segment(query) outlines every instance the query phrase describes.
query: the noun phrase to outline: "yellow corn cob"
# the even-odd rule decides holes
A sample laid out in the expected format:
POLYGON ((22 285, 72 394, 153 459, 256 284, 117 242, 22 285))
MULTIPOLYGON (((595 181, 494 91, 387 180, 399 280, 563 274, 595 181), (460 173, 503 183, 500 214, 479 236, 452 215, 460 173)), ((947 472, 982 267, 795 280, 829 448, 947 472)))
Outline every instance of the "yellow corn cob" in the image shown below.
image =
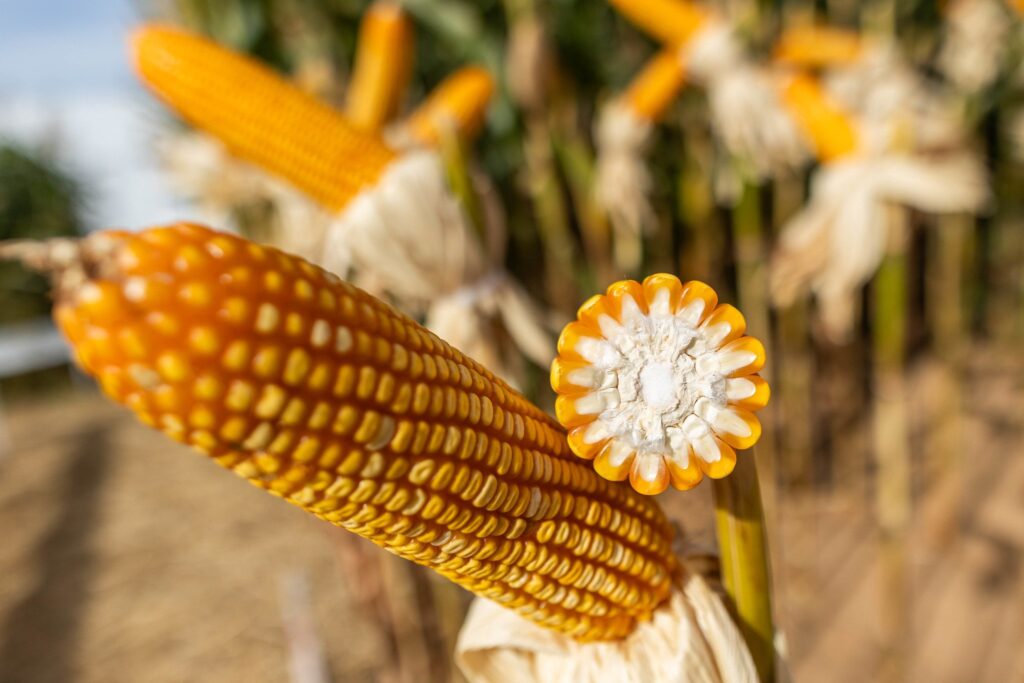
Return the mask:
POLYGON ((863 48, 862 39, 857 33, 837 28, 818 25, 805 25, 789 28, 783 33, 775 47, 774 58, 779 63, 800 68, 825 68, 851 64, 860 58, 863 48))
POLYGON ((444 130, 448 129, 456 132, 461 139, 470 139, 478 133, 483 124, 488 105, 493 94, 495 86, 492 76, 484 68, 471 66, 460 69, 444 80, 413 113, 407 121, 407 129, 416 141, 424 145, 435 146, 440 142, 444 130))
POLYGON ((362 19, 353 71, 346 96, 346 114, 353 124, 365 130, 378 130, 397 116, 411 76, 414 53, 414 37, 411 22, 400 6, 392 2, 382 1, 371 5, 362 19))
POLYGON ((142 421, 194 447, 255 484, 324 519, 355 532, 398 555, 430 567, 473 592, 499 602, 538 623, 585 640, 624 637, 668 596, 676 563, 670 549, 672 530, 658 505, 623 486, 605 481, 571 455, 563 432, 553 420, 488 371, 388 305, 297 257, 197 226, 177 225, 138 233, 98 233, 77 244, 75 259, 69 258, 67 242, 51 248, 65 275, 58 276, 56 318, 83 368, 98 379, 107 395, 131 408, 142 421))
POLYGON ((814 146, 816 155, 822 161, 827 162, 853 153, 858 147, 858 137, 855 125, 838 104, 829 97, 818 80, 808 75, 795 75, 784 88, 782 95, 783 103, 814 146))
POLYGON ((609 3, 625 17, 643 31, 663 44, 675 47, 686 43, 711 17, 710 12, 692 3, 682 0, 609 0, 609 3))
POLYGON ((685 69, 679 55, 674 51, 662 51, 650 60, 633 80, 622 97, 629 109, 641 119, 654 122, 660 119, 683 87, 685 80, 685 69))
POLYGON ((191 124, 221 140, 232 153, 292 183, 328 208, 340 210, 363 189, 374 185, 387 165, 397 156, 376 136, 358 131, 341 114, 306 94, 255 61, 230 51, 204 38, 175 28, 148 25, 134 34, 133 49, 138 73, 159 97, 191 124))

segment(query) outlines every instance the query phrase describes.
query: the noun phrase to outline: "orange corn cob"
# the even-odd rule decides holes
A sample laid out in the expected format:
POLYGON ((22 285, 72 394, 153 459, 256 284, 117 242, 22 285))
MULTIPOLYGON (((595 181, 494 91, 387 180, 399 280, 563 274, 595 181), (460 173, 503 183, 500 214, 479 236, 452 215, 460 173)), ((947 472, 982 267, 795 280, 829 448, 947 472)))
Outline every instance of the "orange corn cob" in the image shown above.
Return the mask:
POLYGON ((793 77, 783 89, 782 98, 784 104, 815 148, 816 156, 825 163, 850 154, 858 148, 858 137, 855 125, 838 104, 829 97, 818 80, 810 76, 801 74, 793 77))
POLYGON ((494 79, 486 69, 471 66, 460 69, 443 81, 413 113, 407 121, 407 129, 416 141, 425 145, 434 146, 439 145, 444 129, 454 130, 461 139, 470 139, 478 133, 483 124, 488 105, 495 89, 494 79))
POLYGON ((674 47, 686 43, 705 23, 711 16, 710 12, 685 0, 609 0, 609 3, 631 22, 643 31, 663 44, 674 47))
POLYGON ((371 5, 362 19, 353 70, 346 97, 346 115, 353 124, 365 130, 378 130, 397 116, 411 77, 414 52, 414 35, 410 20, 400 6, 392 2, 382 1, 371 5))
POLYGON ((623 99, 629 109, 641 119, 654 122, 660 119, 683 87, 685 80, 685 69, 679 55, 674 51, 662 51, 650 60, 633 80, 624 94, 623 99))
POLYGON ((307 95, 259 63, 221 47, 205 38, 174 28, 148 25, 134 34, 133 47, 137 70, 148 86, 189 123, 221 140, 233 154, 285 179, 330 209, 340 210, 363 189, 374 185, 387 165, 397 156, 379 137, 358 131, 341 115, 328 106, 307 95))
MULTIPOLYGON (((138 233, 102 232, 78 243, 74 272, 58 278, 56 318, 83 368, 98 379, 107 395, 132 409, 142 421, 194 447, 261 488, 412 561, 426 565, 473 592, 496 601, 545 626, 587 640, 624 637, 668 596, 676 562, 670 550, 671 528, 657 504, 603 478, 569 452, 564 433, 553 420, 496 377, 409 318, 362 291, 299 258, 198 226, 177 225, 138 233)), ((66 241, 58 263, 69 269, 66 241)))
POLYGON ((818 25, 805 25, 789 28, 783 33, 775 47, 774 58, 779 63, 800 68, 825 68, 851 64, 860 58, 863 47, 862 39, 857 33, 836 28, 818 25))

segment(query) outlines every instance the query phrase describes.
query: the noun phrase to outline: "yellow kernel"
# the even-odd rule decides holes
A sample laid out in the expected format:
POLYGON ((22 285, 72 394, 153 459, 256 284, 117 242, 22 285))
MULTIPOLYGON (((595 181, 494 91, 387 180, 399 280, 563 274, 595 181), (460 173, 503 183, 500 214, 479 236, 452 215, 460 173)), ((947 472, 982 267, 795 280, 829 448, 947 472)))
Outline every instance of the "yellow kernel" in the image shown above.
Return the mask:
POLYGON ((276 418, 284 406, 287 396, 285 390, 278 386, 272 384, 264 387, 260 398, 256 406, 255 411, 256 416, 266 420, 276 418))
POLYGON ((173 336, 179 334, 180 328, 178 321, 173 317, 166 313, 160 312, 153 312, 146 316, 147 325, 153 329, 167 336, 173 336))
POLYGON ((374 398, 377 403, 383 404, 388 402, 394 394, 395 386, 395 377, 389 373, 385 372, 381 376, 378 382, 374 398))
POLYGON ((278 309, 274 304, 268 303, 262 303, 257 312, 255 328, 257 332, 265 334, 271 333, 276 329, 280 322, 280 313, 278 309))
POLYGON ((315 391, 322 391, 328 386, 332 373, 332 366, 326 362, 320 362, 315 366, 310 374, 307 384, 309 388, 315 391))
POLYGON ((373 410, 369 410, 364 413, 363 419, 358 429, 352 438, 359 443, 367 443, 376 436, 381 426, 381 414, 373 410))
POLYGON ((265 346, 258 351, 253 359, 253 369, 259 377, 269 378, 275 376, 280 368, 281 360, 281 351, 278 347, 272 346, 265 346))
POLYGON ((189 376, 190 368, 186 359, 180 354, 172 352, 162 354, 158 359, 156 365, 159 373, 166 381, 173 382, 180 382, 184 380, 189 376))
POLYGON ((422 486, 432 476, 435 464, 433 460, 425 459, 417 462, 412 466, 409 472, 408 479, 413 485, 422 486))
POLYGON ((308 353, 303 348, 295 348, 289 354, 286 363, 283 378, 285 384, 294 386, 302 382, 310 371, 312 362, 308 353))
POLYGON ((301 315, 292 311, 286 316, 285 331, 289 336, 298 336, 302 334, 305 328, 305 323, 301 315))
POLYGON ((325 469, 330 469, 336 466, 341 457, 343 451, 341 446, 337 444, 332 444, 325 450, 318 461, 318 466, 325 469))
POLYGON ((143 389, 151 390, 158 386, 160 381, 160 376, 153 370, 142 365, 136 364, 132 364, 128 369, 128 375, 136 385, 143 389))
POLYGON ((303 437, 293 454, 293 459, 297 462, 310 462, 315 458, 319 451, 320 447, 320 443, 318 439, 314 437, 303 437))
POLYGON ((312 299, 315 293, 312 285, 306 280, 299 279, 295 283, 294 288, 295 296, 301 301, 307 301, 312 299))
POLYGON ((415 388, 414 392, 412 408, 414 413, 421 414, 427 410, 430 402, 430 386, 424 383, 418 383, 415 388))
POLYGON ((360 416, 358 409, 350 405, 345 405, 339 411, 332 426, 332 431, 337 434, 342 435, 347 435, 354 429, 360 416))
POLYGON ((327 311, 334 311, 336 304, 336 297, 328 288, 321 288, 319 291, 319 304, 321 308, 327 311))
POLYGON ((219 348, 219 341, 216 332, 211 328, 207 326, 202 326, 193 329, 190 334, 189 341, 190 347, 199 354, 206 355, 215 353, 219 348))
POLYGON ((238 339, 230 344, 224 354, 222 360, 223 364, 226 369, 238 372, 244 370, 247 366, 249 362, 250 352, 250 347, 248 343, 238 339))
POLYGON ((321 401, 316 404, 308 422, 309 429, 318 430, 323 429, 329 422, 331 414, 331 408, 329 404, 321 401))
POLYGON ((239 324, 246 322, 249 312, 249 304, 247 300, 241 297, 230 297, 224 303, 219 312, 220 317, 230 323, 239 324))
POLYGON ((229 419, 225 422, 220 431, 221 438, 230 443, 236 443, 241 441, 245 436, 248 427, 248 423, 244 418, 236 416, 229 419))
POLYGON ((351 475, 359 472, 363 465, 363 453, 359 449, 355 449, 348 453, 338 466, 336 471, 340 474, 345 475, 351 475))
POLYGON ((349 365, 342 365, 339 369, 333 390, 333 394, 337 397, 342 398, 349 396, 355 387, 356 377, 356 372, 354 367, 349 365))
POLYGON ((154 398, 156 406, 163 411, 178 411, 180 407, 180 397, 177 391, 172 386, 166 385, 160 385, 154 392, 154 398))
POLYGON ((203 374, 198 377, 193 385, 193 392, 195 397, 202 400, 213 400, 219 397, 223 390, 221 383, 216 376, 209 374, 203 374))
POLYGON ((209 287, 202 283, 195 282, 186 284, 180 289, 179 296, 183 302, 191 306, 202 307, 208 306, 212 300, 212 293, 209 287))
POLYGON ((248 409, 255 397, 255 390, 251 384, 242 380, 234 380, 229 387, 227 396, 225 400, 225 405, 230 409, 237 412, 241 412, 248 409))
POLYGON ((273 474, 279 471, 281 467, 281 461, 268 454, 257 454, 252 460, 261 473, 273 474))
POLYGON ((409 353, 404 347, 397 343, 394 343, 392 349, 392 369, 396 372, 403 372, 409 367, 409 353))
POLYGON ((284 284, 284 279, 282 275, 275 271, 269 271, 264 274, 263 280, 264 286, 269 292, 276 292, 281 290, 284 284))
POLYGON ((303 420, 306 410, 306 405, 304 401, 297 397, 292 397, 289 401, 285 409, 280 418, 280 422, 285 425, 297 425, 303 420))
POLYGON ((208 429, 215 426, 216 420, 214 415, 209 409, 204 406, 198 406, 193 408, 189 415, 189 424, 193 427, 199 429, 208 429))
POLYGON ((359 372, 359 377, 356 392, 357 397, 364 400, 370 398, 375 390, 377 381, 376 372, 372 366, 363 366, 359 372))
POLYGON ((452 463, 446 462, 439 467, 435 473, 430 483, 430 487, 436 490, 446 489, 452 480, 454 473, 454 467, 452 463))
POLYGON ((397 395, 391 404, 390 409, 393 413, 400 414, 404 414, 409 410, 412 400, 412 386, 404 382, 398 390, 397 395))
POLYGON ((189 437, 190 442, 196 447, 205 452, 212 451, 218 444, 216 437, 211 433, 205 429, 197 429, 192 432, 189 437))
POLYGON ((288 453, 291 449, 292 444, 294 440, 294 433, 290 430, 283 430, 277 434, 273 440, 267 448, 271 452, 281 455, 288 453))
POLYGON ((140 359, 146 357, 146 348, 140 336, 137 331, 131 328, 126 328, 118 332, 118 340, 123 351, 131 358, 140 359))

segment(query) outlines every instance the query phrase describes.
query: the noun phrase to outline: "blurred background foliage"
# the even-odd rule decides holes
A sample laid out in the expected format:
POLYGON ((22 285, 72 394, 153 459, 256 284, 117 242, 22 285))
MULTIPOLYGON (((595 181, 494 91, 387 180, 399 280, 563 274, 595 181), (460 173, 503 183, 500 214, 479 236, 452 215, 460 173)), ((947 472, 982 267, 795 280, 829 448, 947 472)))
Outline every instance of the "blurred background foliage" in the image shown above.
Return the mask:
MULTIPOLYGON (((0 240, 73 236, 81 232, 86 195, 81 183, 60 166, 51 150, 43 149, 27 149, 0 142, 0 240)), ((46 316, 50 309, 49 285, 45 277, 29 272, 14 262, 1 262, 0 267, 0 326, 46 316)))

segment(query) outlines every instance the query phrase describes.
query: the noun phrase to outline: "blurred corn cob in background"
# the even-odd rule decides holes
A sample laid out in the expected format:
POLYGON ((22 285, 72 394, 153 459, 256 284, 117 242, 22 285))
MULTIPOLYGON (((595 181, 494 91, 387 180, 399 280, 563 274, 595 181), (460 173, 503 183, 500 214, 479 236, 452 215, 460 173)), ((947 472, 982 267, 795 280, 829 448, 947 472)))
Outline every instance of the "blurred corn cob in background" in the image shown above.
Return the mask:
MULTIPOLYGON (((406 310, 426 314, 428 324, 507 377, 515 374, 507 360, 504 340, 512 339, 529 358, 544 364, 550 359, 551 341, 531 303, 486 250, 447 186, 438 154, 425 148, 402 153, 373 133, 356 129, 344 116, 303 93, 256 62, 180 30, 150 26, 138 32, 134 47, 140 75, 168 104, 192 124, 223 141, 232 153, 291 183, 337 215, 324 236, 316 260, 335 273, 353 273, 359 282, 378 294, 390 296, 406 310)), ((482 71, 467 72, 432 101, 427 112, 449 112, 456 125, 474 126, 479 122, 490 80, 482 71)), ((434 113, 425 113, 420 131, 438 123, 434 113)))
POLYGON ((362 18, 353 69, 346 93, 345 115, 355 126, 372 131, 379 130, 398 116, 406 96, 412 73, 415 48, 413 25, 399 4, 388 1, 372 3, 362 18))

